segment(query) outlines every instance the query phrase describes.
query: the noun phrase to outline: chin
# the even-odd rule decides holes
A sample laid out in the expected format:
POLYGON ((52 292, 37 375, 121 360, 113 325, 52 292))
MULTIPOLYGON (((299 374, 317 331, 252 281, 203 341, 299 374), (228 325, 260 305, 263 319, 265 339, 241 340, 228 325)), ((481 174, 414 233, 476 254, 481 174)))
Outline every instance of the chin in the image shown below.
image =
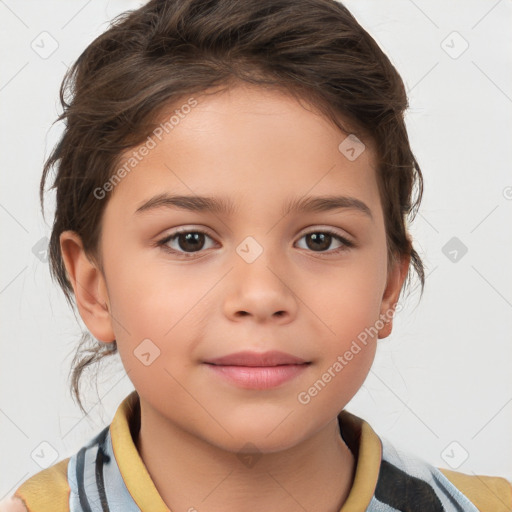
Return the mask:
POLYGON ((225 450, 238 454, 253 454, 274 453, 289 449, 300 443, 305 435, 297 431, 297 425, 290 422, 287 426, 282 425, 278 426, 282 419, 282 417, 276 421, 274 420, 257 423, 245 424, 224 423, 223 425, 229 434, 222 436, 222 440, 218 439, 218 441, 213 443, 225 450))
POLYGON ((249 455, 258 457, 265 454, 277 453, 285 451, 294 447, 298 443, 295 443, 289 439, 277 439, 270 441, 264 434, 259 437, 242 435, 242 436, 231 438, 225 442, 213 443, 221 449, 227 452, 230 452, 240 457, 244 455, 249 455))

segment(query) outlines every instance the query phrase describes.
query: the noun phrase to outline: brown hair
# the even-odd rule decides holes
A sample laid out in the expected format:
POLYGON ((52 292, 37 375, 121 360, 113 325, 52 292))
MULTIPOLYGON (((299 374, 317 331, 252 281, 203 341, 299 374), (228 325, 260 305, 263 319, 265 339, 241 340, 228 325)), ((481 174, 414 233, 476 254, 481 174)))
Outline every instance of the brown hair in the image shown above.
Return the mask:
MULTIPOLYGON (((99 199, 95 191, 111 179, 123 152, 142 143, 163 113, 185 97, 204 93, 211 88, 228 87, 240 81, 283 90, 314 105, 343 131, 374 144, 377 157, 377 178, 384 212, 389 262, 402 255, 411 255, 411 267, 405 286, 409 285, 411 269, 416 271, 424 291, 424 267, 408 235, 406 223, 415 217, 423 192, 422 174, 410 147, 403 115, 409 104, 403 83, 397 71, 377 44, 340 2, 331 0, 152 0, 139 9, 122 13, 112 21, 109 29, 94 40, 67 71, 59 91, 63 112, 56 121, 65 120, 65 132, 45 163, 40 186, 41 206, 44 214, 44 191, 50 169, 55 166, 56 211, 49 246, 50 270, 73 309, 72 290, 61 255, 59 236, 65 230, 73 230, 81 237, 86 253, 102 268, 98 247, 103 212, 108 199, 99 199), (350 126, 341 124, 340 115, 350 126), (411 198, 416 184, 416 199, 411 198)), ((118 351, 115 343, 99 343, 84 332, 72 363, 73 394, 84 412, 80 398, 79 381, 84 368, 118 351)))

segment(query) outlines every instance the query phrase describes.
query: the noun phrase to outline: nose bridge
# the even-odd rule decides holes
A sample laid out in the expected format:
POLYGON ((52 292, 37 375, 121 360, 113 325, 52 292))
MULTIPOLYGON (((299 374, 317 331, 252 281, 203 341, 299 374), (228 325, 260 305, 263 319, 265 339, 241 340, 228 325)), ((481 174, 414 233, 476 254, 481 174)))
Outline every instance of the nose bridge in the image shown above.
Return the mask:
POLYGON ((296 307, 294 295, 287 284, 286 264, 283 260, 284 255, 280 253, 280 247, 269 247, 271 237, 258 236, 259 240, 254 236, 248 236, 234 248, 236 252, 230 283, 225 302, 227 315, 233 315, 248 314, 261 319, 274 316, 294 315, 296 307))

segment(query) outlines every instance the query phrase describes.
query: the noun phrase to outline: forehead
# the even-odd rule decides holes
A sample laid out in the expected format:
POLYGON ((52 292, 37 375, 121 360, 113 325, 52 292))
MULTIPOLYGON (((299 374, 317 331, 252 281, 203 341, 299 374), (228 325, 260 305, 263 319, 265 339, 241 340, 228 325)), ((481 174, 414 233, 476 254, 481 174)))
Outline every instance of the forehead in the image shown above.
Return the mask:
POLYGON ((338 194, 354 196, 369 205, 376 215, 380 209, 379 198, 375 172, 373 147, 367 142, 360 144, 350 134, 344 133, 311 105, 279 90, 271 90, 249 85, 241 85, 216 93, 185 98, 162 113, 159 125, 143 144, 126 152, 118 165, 128 170, 114 188, 108 208, 123 204, 123 210, 134 212, 151 197, 165 192, 192 195, 220 196, 232 199, 233 207, 238 211, 245 206, 253 208, 260 204, 267 209, 272 205, 281 210, 283 201, 287 203, 304 196, 338 194))

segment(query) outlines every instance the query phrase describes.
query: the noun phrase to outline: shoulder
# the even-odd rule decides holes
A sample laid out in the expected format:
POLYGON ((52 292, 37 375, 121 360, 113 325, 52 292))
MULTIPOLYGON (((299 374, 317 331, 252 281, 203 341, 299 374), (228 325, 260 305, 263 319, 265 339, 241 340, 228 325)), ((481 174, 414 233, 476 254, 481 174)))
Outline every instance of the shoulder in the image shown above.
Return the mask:
POLYGON ((512 486, 505 478, 477 475, 470 475, 442 468, 435 467, 413 453, 404 451, 393 445, 387 440, 382 437, 382 458, 378 481, 375 491, 375 501, 387 504, 393 509, 403 510, 413 501, 416 505, 421 504, 421 510, 432 512, 440 510, 448 511, 483 512, 512 512, 512 486))
POLYGON ((470 475, 442 468, 438 468, 440 472, 482 512, 508 512, 512 511, 512 484, 506 479, 501 477, 478 475, 470 475))
POLYGON ((68 481, 67 472, 68 465, 70 458, 67 458, 35 474, 29 478, 18 487, 13 496, 0 502, 0 512, 69 512, 69 499, 70 489, 68 481))

